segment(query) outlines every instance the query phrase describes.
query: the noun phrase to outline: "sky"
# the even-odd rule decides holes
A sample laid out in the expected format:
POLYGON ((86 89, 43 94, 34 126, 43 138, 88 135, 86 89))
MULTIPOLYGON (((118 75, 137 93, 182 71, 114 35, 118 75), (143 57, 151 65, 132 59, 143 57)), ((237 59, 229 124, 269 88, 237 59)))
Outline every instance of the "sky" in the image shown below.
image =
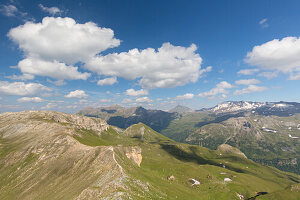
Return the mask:
POLYGON ((42 0, 0 0, 0 112, 30 110, 52 110, 73 113, 85 107, 107 106, 117 104, 128 107, 141 106, 146 108, 167 110, 177 105, 184 105, 194 109, 210 107, 225 101, 256 101, 260 102, 289 101, 300 102, 300 1, 296 0, 204 0, 193 0, 189 1, 177 0, 152 1, 140 0, 94 0, 84 1, 74 0, 70 1, 42 0))

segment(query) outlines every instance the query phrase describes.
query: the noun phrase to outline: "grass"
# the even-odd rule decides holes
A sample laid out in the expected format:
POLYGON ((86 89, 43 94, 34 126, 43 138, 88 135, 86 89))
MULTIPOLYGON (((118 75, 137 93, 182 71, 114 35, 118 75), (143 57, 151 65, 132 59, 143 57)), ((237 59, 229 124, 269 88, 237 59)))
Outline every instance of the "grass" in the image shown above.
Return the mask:
POLYGON ((273 192, 294 182, 288 180, 285 174, 276 170, 261 166, 251 161, 239 158, 237 161, 234 155, 223 158, 219 158, 216 153, 200 147, 195 147, 194 156, 188 160, 185 155, 192 153, 190 150, 190 145, 178 144, 171 143, 179 148, 184 152, 181 158, 170 153, 161 148, 161 144, 153 144, 151 145, 143 143, 142 146, 143 161, 140 168, 132 166, 127 160, 123 158, 123 163, 127 171, 136 179, 146 182, 155 187, 159 194, 167 197, 164 199, 237 199, 236 192, 249 197, 255 194, 255 191, 264 191, 273 192), (200 186, 192 187, 187 180, 190 178, 194 178, 202 183, 200 186), (221 162, 224 163, 228 162, 229 167, 235 170, 225 169, 216 165, 221 162), (234 179, 232 183, 225 184, 223 179, 228 176, 234 179), (171 175, 175 176, 176 181, 168 181, 167 177, 171 175), (196 157, 200 160, 208 161, 201 164, 195 161, 196 157), (220 175, 221 171, 231 175, 220 175), (279 173, 270 172, 274 170, 279 173))
MULTIPOLYGON (((274 168, 260 165, 254 162, 231 153, 226 153, 208 149, 200 146, 178 143, 154 131, 148 126, 139 123, 121 133, 111 127, 99 135, 95 131, 77 128, 73 138, 85 145, 92 147, 95 152, 83 160, 76 154, 66 154, 60 155, 45 166, 41 162, 37 162, 37 154, 31 153, 6 167, 0 166, 0 199, 18 199, 20 194, 31 199, 72 199, 79 195, 84 188, 91 187, 96 182, 101 178, 99 174, 95 176, 95 171, 110 171, 110 167, 105 164, 100 168, 96 166, 89 168, 100 155, 102 159, 112 154, 101 154, 101 146, 114 146, 115 158, 122 167, 129 178, 123 183, 131 190, 119 189, 129 193, 133 199, 203 199, 238 200, 237 193, 242 194, 247 198, 254 196, 256 192, 266 192, 270 194, 257 198, 272 199, 293 199, 297 192, 289 192, 291 185, 296 184, 300 179, 297 175, 280 171, 274 168), (129 146, 139 146, 142 150, 142 162, 140 168, 125 155, 129 146), (188 181, 189 177, 200 181, 202 185, 192 186, 188 181), (166 178, 172 174, 177 180, 170 181, 166 178), (234 180, 230 183, 223 182, 226 177, 234 180), (80 170, 74 170, 75 164, 80 170)), ((7 159, 22 146, 26 146, 26 141, 22 140, 23 144, 12 140, 0 139, 0 163, 7 159)))
MULTIPOLYGON (((140 144, 142 150, 143 160, 140 168, 134 165, 119 152, 119 157, 120 161, 129 174, 131 174, 134 178, 148 183, 153 186, 152 190, 164 199, 238 199, 237 193, 242 194, 247 198, 254 196, 256 191, 265 191, 271 193, 286 187, 300 180, 296 175, 283 172, 276 169, 254 163, 253 161, 242 158, 230 153, 220 156, 218 151, 209 150, 198 146, 178 143, 172 141, 168 140, 158 140, 146 141, 140 144), (195 178, 201 182, 201 186, 192 187, 187 180, 190 178, 195 178), (225 184, 223 180, 226 176, 232 178, 233 182, 225 184), (176 181, 168 181, 167 177, 171 175, 175 176, 176 181), (222 168, 220 163, 226 164, 226 168, 222 168), (229 175, 222 175, 221 172, 225 172, 229 175), (164 148, 169 145, 171 149, 164 148)), ((151 196, 152 199, 158 199, 158 197, 151 196)), ((145 199, 137 196, 135 199, 145 199)), ((152 134, 158 134, 153 131, 152 134)))
POLYGON ((300 118, 299 114, 287 117, 268 116, 252 115, 246 118, 250 123, 254 129, 251 133, 249 133, 233 126, 224 125, 219 123, 213 123, 202 126, 201 128, 197 127, 197 124, 210 121, 214 121, 214 117, 210 116, 206 113, 189 113, 172 121, 166 129, 161 133, 177 141, 200 145, 212 149, 216 149, 221 144, 225 143, 238 148, 249 158, 266 165, 274 166, 282 170, 293 172, 300 174, 300 168, 299 164, 294 165, 288 164, 293 158, 300 159, 300 144, 297 140, 289 138, 288 134, 300 137, 300 131, 294 128, 290 132, 286 123, 291 122, 298 124, 300 118), (267 127, 277 131, 277 134, 263 131, 261 128, 264 124, 271 124, 267 127), (257 137, 256 133, 261 133, 261 135, 257 137), (262 125, 259 121, 263 121, 262 125))
POLYGON ((137 138, 133 138, 131 139, 122 135, 119 134, 116 130, 111 127, 107 130, 102 132, 100 136, 96 134, 93 130, 81 129, 77 129, 77 134, 72 136, 76 139, 76 140, 85 145, 92 146, 110 146, 123 145, 127 145, 131 146, 132 145, 136 145, 142 142, 142 141, 137 138))

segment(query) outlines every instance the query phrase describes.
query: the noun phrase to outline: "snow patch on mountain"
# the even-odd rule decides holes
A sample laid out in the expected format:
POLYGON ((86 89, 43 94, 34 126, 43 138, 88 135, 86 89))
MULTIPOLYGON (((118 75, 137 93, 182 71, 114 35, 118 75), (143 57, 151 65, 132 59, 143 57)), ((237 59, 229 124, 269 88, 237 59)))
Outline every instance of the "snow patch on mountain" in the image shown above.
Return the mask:
POLYGON ((216 113, 223 112, 228 112, 243 111, 255 109, 266 105, 265 103, 257 102, 237 101, 239 102, 231 101, 227 101, 229 102, 224 102, 219 104, 211 109, 214 112, 218 112, 216 113))

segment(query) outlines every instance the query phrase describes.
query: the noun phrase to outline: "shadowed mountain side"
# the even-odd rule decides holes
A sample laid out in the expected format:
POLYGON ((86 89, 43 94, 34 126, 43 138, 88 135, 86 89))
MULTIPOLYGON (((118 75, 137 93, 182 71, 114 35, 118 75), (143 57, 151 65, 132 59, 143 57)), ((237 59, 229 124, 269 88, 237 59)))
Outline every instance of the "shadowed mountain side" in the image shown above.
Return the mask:
POLYGON ((176 113, 170 113, 159 110, 147 110, 141 107, 138 107, 135 112, 134 116, 125 117, 123 116, 111 116, 107 121, 108 124, 122 128, 127 128, 132 125, 140 122, 149 126, 156 131, 160 132, 164 129, 169 125, 171 121, 175 119, 177 115, 176 113))
POLYGON ((160 110, 149 110, 142 107, 141 106, 137 107, 132 107, 128 108, 122 107, 118 105, 114 105, 109 107, 91 108, 86 108, 78 112, 77 114, 86 116, 91 117, 95 117, 100 118, 107 121, 109 125, 117 126, 117 127, 125 129, 132 125, 140 122, 149 126, 160 133, 164 129, 169 126, 170 122, 175 119, 180 114, 167 112, 160 110))
POLYGON ((211 120, 206 121, 202 121, 196 124, 195 123, 195 127, 198 127, 199 128, 206 125, 214 123, 220 123, 234 117, 240 117, 244 116, 244 113, 239 113, 235 114, 227 114, 219 116, 212 115, 213 119, 211 120))
POLYGON ((228 169, 239 173, 243 173, 245 171, 240 169, 237 168, 225 166, 224 164, 216 162, 216 161, 206 159, 200 156, 196 153, 196 147, 190 146, 189 149, 190 152, 183 150, 176 145, 172 144, 160 144, 162 149, 164 150, 171 155, 180 160, 186 162, 194 162, 200 165, 211 165, 219 167, 228 168, 228 169))

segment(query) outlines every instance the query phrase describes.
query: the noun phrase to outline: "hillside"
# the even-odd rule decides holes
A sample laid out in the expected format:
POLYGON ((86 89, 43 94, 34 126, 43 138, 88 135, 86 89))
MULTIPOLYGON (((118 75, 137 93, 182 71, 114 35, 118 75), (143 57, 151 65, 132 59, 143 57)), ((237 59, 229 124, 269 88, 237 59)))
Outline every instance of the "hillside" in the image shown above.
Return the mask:
POLYGON ((154 131, 149 127, 141 123, 129 127, 125 130, 110 126, 100 119, 54 112, 30 111, 16 113, 4 113, 0 115, 0 199, 231 199, 247 199, 262 193, 257 199, 280 199, 275 195, 281 191, 290 191, 284 193, 286 199, 296 199, 300 197, 298 185, 300 179, 297 175, 280 171, 274 168, 260 165, 246 158, 237 150, 228 146, 224 146, 215 151, 204 148, 199 146, 177 143, 154 131))
POLYGON ((168 126, 170 122, 178 116, 178 113, 171 113, 160 110, 149 110, 142 107, 141 106, 137 107, 133 107, 127 108, 115 105, 115 106, 108 107, 90 108, 86 108, 76 113, 79 115, 101 118, 101 119, 106 120, 108 124, 119 127, 125 129, 132 125, 140 122, 145 124, 149 126, 154 130, 159 132, 168 126))
POLYGON ((217 149, 218 146, 222 144, 229 144, 240 149, 250 159, 267 165, 274 166, 282 170, 294 172, 300 174, 300 156, 300 145, 299 141, 300 135, 300 131, 299 127, 300 121, 300 115, 298 114, 286 117, 270 116, 266 116, 250 112, 247 113, 229 114, 219 116, 215 116, 203 113, 185 115, 171 122, 167 129, 162 130, 162 134, 181 142, 200 145, 212 149, 217 149))
MULTIPOLYGON (((215 149, 222 144, 229 144, 243 151, 247 157, 260 163, 276 167, 282 170, 293 172, 300 174, 299 155, 300 120, 299 116, 300 112, 300 104, 295 102, 258 102, 236 101, 229 101, 218 104, 214 107, 194 112, 187 112, 186 108, 181 106, 174 107, 178 112, 171 113, 157 110, 148 110, 141 107, 133 108, 121 108, 133 111, 126 116, 116 112, 107 119, 108 124, 117 126, 122 128, 126 128, 133 124, 141 122, 149 126, 164 135, 178 142, 182 142, 200 145, 211 149, 215 149)), ((90 116, 88 113, 95 112, 100 109, 91 110, 84 115, 90 116)), ((84 114, 84 112, 80 111, 79 113, 84 114)))

